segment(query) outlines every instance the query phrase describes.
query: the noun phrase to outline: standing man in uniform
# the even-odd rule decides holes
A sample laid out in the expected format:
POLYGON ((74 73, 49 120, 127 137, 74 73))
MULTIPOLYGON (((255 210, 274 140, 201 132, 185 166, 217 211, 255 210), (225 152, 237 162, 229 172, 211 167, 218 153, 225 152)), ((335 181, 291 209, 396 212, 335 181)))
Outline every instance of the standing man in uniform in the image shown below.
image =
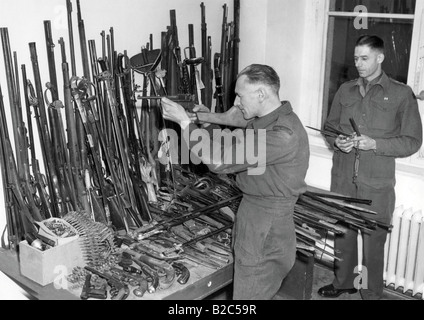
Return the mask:
MULTIPOLYGON (((342 85, 336 94, 328 117, 325 124, 326 128, 335 128, 348 133, 353 131, 350 119, 354 120, 358 127, 358 131, 353 139, 343 136, 335 138, 326 137, 328 143, 334 149, 331 186, 331 191, 351 197, 372 200, 371 210, 378 214, 368 217, 387 225, 391 224, 395 203, 395 159, 410 156, 418 151, 422 143, 422 125, 416 98, 411 88, 388 77, 382 68, 385 55, 384 41, 377 36, 364 35, 357 40, 354 56, 359 78, 342 85)), ((372 300, 381 299, 383 291, 384 250, 388 229, 378 227, 374 232, 363 232, 363 274, 360 292, 363 300, 372 300)), ((358 276, 355 271, 358 265, 357 244, 358 233, 354 230, 348 230, 347 234, 335 237, 335 249, 341 251, 337 256, 344 260, 335 262, 335 278, 333 283, 322 288, 318 292, 321 296, 333 298, 343 293, 356 293, 358 288, 354 286, 355 280, 358 276)))
MULTIPOLYGON (((202 140, 198 143, 203 147, 213 145, 213 151, 209 156, 207 151, 197 155, 214 173, 237 173, 237 185, 243 191, 243 198, 236 215, 234 251, 235 262, 233 299, 238 300, 265 300, 272 299, 278 291, 284 279, 294 264, 296 252, 296 238, 293 218, 294 206, 300 194, 306 191, 305 179, 309 160, 309 147, 307 133, 288 101, 281 102, 279 97, 280 79, 272 67, 255 64, 243 70, 238 76, 235 91, 237 96, 234 105, 227 114, 231 114, 233 118, 227 124, 247 128, 237 131, 244 133, 230 143, 221 143, 221 137, 217 138, 222 131, 215 125, 210 125, 205 130, 190 122, 190 117, 181 106, 164 97, 162 101, 164 118, 180 124, 183 136, 192 150, 195 141, 188 141, 189 133, 194 133, 198 130, 203 130, 202 140), (254 153, 263 159, 252 165, 249 160, 254 153), (254 141, 249 144, 249 132, 254 141)), ((206 119, 206 114, 198 112, 198 118, 206 119)))

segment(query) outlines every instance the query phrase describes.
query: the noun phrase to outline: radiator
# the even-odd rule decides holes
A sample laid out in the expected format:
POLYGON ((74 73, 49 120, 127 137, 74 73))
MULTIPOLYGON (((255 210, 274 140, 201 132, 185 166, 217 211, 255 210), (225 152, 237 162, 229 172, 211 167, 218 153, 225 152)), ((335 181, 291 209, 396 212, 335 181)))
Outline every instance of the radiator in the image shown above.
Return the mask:
POLYGON ((424 288, 424 218, 421 210, 416 212, 411 208, 405 210, 404 206, 396 207, 393 217, 393 227, 392 231, 388 236, 385 246, 385 266, 384 275, 385 285, 397 291, 413 297, 417 297, 424 300, 424 296, 423 292, 424 288))

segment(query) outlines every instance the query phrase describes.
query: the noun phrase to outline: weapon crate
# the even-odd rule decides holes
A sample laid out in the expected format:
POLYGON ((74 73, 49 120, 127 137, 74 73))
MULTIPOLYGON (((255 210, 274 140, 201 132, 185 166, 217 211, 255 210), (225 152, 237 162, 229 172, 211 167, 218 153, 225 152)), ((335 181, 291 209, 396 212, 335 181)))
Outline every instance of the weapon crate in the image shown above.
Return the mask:
POLYGON ((79 266, 83 267, 85 264, 82 252, 79 245, 79 239, 77 238, 69 242, 53 247, 44 251, 42 251, 29 245, 26 240, 19 243, 19 258, 21 274, 26 277, 43 286, 48 285, 58 279, 58 283, 62 283, 66 280, 65 277, 72 272, 73 268, 79 266))

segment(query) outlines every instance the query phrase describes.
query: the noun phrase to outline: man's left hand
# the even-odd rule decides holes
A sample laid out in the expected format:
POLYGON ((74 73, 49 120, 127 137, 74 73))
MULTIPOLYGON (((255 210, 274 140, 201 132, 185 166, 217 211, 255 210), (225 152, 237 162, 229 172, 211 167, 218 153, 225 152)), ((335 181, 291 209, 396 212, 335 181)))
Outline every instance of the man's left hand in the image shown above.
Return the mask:
POLYGON ((165 97, 161 99, 162 108, 163 112, 163 117, 167 120, 169 120, 179 124, 180 125, 182 129, 184 129, 189 126, 190 122, 190 118, 189 116, 183 107, 179 104, 165 97))
POLYGON ((376 150, 376 141, 373 139, 367 136, 363 135, 359 136, 357 136, 353 139, 352 140, 354 143, 354 147, 360 150, 367 151, 372 150, 376 150))

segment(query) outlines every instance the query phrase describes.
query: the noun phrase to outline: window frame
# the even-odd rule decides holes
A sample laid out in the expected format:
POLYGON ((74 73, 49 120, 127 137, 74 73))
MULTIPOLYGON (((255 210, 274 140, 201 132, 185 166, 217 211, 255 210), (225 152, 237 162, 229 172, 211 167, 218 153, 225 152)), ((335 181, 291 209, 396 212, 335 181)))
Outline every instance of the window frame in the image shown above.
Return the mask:
MULTIPOLYGON (((307 4, 310 17, 307 17, 307 24, 305 34, 311 34, 308 38, 307 44, 304 50, 311 52, 304 61, 305 62, 302 75, 302 79, 310 79, 304 82, 302 89, 310 91, 311 87, 310 84, 313 83, 316 90, 314 94, 301 98, 302 106, 310 106, 309 110, 301 114, 307 123, 312 126, 317 128, 321 128, 323 121, 323 111, 324 93, 327 64, 327 49, 330 17, 341 16, 357 17, 359 13, 351 12, 330 11, 330 0, 312 0, 307 4)), ((400 19, 413 19, 413 31, 407 84, 413 89, 414 93, 418 94, 424 90, 424 0, 416 0, 415 14, 368 13, 367 16, 371 18, 400 19), (423 69, 418 70, 420 61, 423 69)), ((412 156, 404 159, 397 159, 398 164, 397 169, 407 173, 416 175, 423 176, 424 162, 424 145, 419 152, 412 156)), ((329 150, 323 137, 318 133, 309 132, 311 148, 311 152, 330 158, 329 150)), ((424 124, 424 101, 418 100, 420 113, 424 124)))

